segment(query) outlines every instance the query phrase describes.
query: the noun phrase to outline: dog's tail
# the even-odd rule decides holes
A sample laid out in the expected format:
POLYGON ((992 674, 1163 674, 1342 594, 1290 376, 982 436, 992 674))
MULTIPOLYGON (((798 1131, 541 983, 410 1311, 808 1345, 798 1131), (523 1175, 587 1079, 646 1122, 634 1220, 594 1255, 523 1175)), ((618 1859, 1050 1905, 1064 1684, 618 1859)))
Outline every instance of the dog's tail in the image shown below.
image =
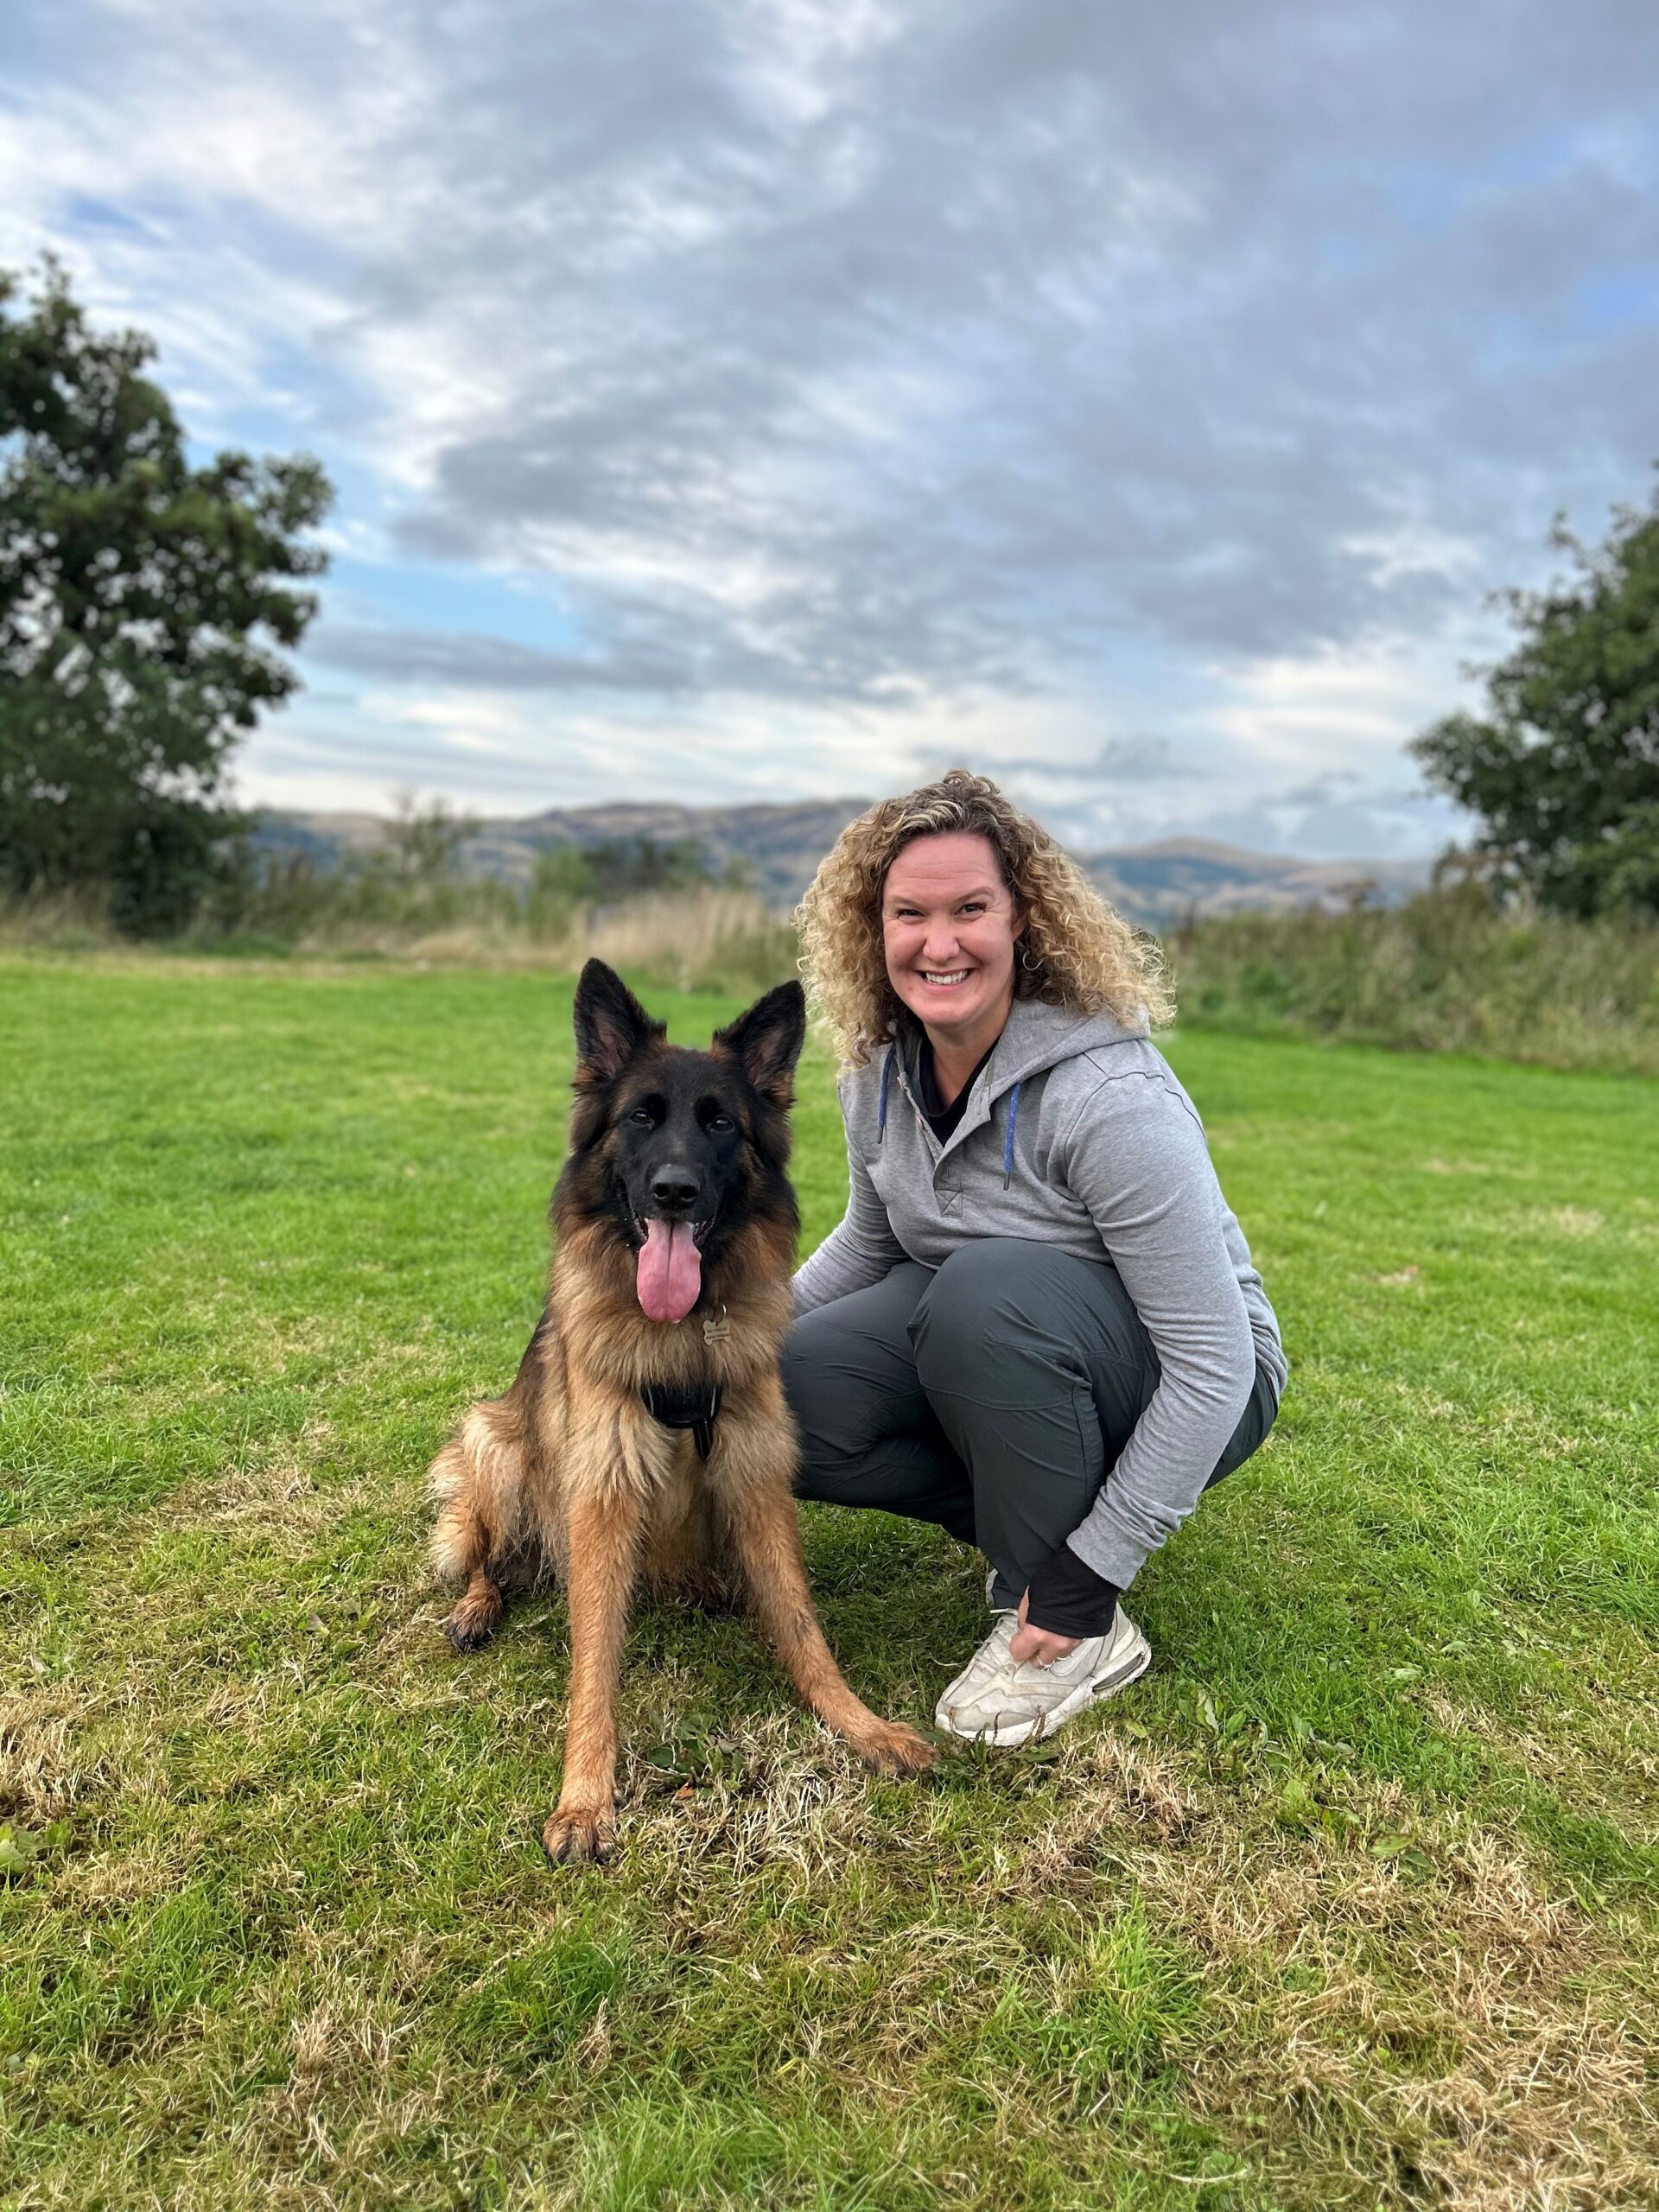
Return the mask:
POLYGON ((427 1481, 438 1513, 429 1544, 433 1567, 445 1580, 467 1580, 480 1568, 498 1570, 528 1549, 533 1524, 527 1481, 527 1443, 521 1411, 510 1397, 480 1402, 465 1417, 453 1437, 431 1463, 427 1481))

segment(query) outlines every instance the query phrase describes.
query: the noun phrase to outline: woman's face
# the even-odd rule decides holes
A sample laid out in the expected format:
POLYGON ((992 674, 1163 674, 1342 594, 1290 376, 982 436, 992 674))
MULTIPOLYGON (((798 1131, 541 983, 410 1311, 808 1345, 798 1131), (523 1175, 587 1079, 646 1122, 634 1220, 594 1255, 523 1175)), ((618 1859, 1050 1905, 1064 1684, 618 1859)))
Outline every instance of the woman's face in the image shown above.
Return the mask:
POLYGON ((999 1033, 1012 1002, 1016 939, 1024 925, 989 840, 979 833, 957 832, 919 836, 905 846, 891 865, 882 888, 881 916, 887 974, 895 993, 930 1032, 944 1039, 990 1043, 999 1033))

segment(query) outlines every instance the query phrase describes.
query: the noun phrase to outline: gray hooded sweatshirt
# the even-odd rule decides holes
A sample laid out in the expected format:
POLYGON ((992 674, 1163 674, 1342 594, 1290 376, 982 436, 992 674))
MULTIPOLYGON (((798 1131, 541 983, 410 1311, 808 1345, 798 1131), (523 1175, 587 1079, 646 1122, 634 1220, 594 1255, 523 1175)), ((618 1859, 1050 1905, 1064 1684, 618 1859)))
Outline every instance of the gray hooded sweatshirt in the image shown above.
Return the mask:
POLYGON ((917 1102, 915 1032, 842 1077, 838 1088, 847 1131, 850 1191, 845 1218, 793 1277, 798 1314, 873 1284, 907 1257, 935 1269, 960 1245, 984 1236, 1029 1240, 1116 1270, 1159 1357, 1160 1383, 1070 1548, 1120 1590, 1191 1512, 1250 1398, 1259 1363, 1280 1395, 1287 1370, 1275 1319, 1237 1223, 1220 1192, 1197 1109, 1141 1023, 1018 999, 950 1139, 941 1145, 917 1102))

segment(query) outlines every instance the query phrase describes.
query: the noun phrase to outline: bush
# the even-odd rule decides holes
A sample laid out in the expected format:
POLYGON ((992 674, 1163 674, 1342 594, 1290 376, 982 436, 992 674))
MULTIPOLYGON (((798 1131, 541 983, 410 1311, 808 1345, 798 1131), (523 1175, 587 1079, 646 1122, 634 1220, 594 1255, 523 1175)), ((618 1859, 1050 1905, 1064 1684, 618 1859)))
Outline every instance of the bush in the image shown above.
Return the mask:
POLYGON ((1558 1066, 1659 1073, 1659 927, 1635 919, 1583 922, 1524 909, 1504 911, 1473 882, 1421 895, 1395 910, 1236 915, 1185 926, 1169 942, 1181 1019, 1191 1025, 1329 1037, 1419 1050, 1461 1051, 1558 1066))

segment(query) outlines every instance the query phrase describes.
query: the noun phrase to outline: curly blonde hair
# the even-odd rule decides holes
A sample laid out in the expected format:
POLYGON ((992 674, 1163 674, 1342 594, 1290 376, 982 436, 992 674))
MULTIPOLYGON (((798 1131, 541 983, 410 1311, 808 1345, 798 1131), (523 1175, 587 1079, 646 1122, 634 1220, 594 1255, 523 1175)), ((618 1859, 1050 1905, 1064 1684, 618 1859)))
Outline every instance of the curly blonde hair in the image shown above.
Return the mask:
POLYGON ((876 804, 849 825, 820 866, 795 915, 802 950, 800 964, 816 1006, 828 1022, 844 1066, 862 1066, 909 1017, 887 977, 880 906, 887 871, 902 849, 918 836, 963 832, 986 836, 1025 920, 1015 964, 1015 995, 1091 1012, 1107 1008, 1126 1021, 1143 1013, 1154 1028, 1174 1015, 1160 947, 1121 918, 1044 829, 1006 799, 994 782, 963 769, 953 769, 937 782, 876 804))

